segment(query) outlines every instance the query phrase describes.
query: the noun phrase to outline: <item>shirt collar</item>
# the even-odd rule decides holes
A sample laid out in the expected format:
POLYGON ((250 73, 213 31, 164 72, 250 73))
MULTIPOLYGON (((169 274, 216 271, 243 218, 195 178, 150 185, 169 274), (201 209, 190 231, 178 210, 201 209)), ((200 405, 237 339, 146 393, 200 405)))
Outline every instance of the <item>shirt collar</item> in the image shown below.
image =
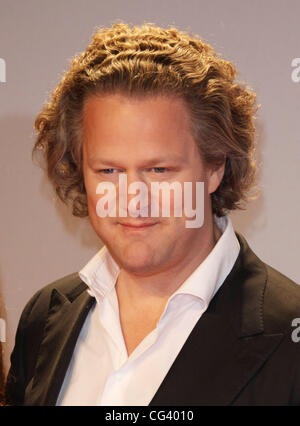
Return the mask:
POLYGON ((103 246, 101 250, 79 271, 79 275, 82 280, 88 285, 89 289, 89 294, 97 298, 100 296, 102 299, 107 294, 114 288, 120 269, 118 265, 110 254, 106 246, 103 246))
POLYGON ((198 297, 203 301, 206 308, 213 297, 220 287, 231 270, 238 256, 240 249, 240 245, 234 231, 230 217, 227 215, 219 218, 215 216, 214 217, 215 222, 222 233, 213 249, 205 259, 173 294, 172 298, 179 294, 189 294, 198 297))
MULTIPOLYGON (((200 298, 207 307, 211 299, 220 287, 232 268, 239 254, 240 246, 234 231, 230 217, 226 215, 220 218, 214 216, 215 221, 222 234, 213 249, 205 259, 172 295, 172 298, 179 294, 188 294, 200 298)), ((120 269, 110 254, 106 246, 103 246, 101 250, 79 271, 79 276, 88 286, 90 295, 101 299, 114 288, 120 269)))

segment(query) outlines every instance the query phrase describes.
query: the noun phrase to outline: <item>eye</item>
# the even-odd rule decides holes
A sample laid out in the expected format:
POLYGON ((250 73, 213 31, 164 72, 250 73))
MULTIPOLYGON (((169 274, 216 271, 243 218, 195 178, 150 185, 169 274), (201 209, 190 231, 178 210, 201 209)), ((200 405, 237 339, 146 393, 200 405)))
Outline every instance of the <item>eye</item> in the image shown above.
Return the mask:
POLYGON ((165 171, 169 171, 170 169, 166 167, 154 167, 149 170, 154 170, 156 174, 157 173, 164 173, 165 171))
POLYGON ((116 170, 118 169, 110 168, 106 168, 108 169, 102 169, 98 171, 101 173, 107 174, 111 174, 116 170))

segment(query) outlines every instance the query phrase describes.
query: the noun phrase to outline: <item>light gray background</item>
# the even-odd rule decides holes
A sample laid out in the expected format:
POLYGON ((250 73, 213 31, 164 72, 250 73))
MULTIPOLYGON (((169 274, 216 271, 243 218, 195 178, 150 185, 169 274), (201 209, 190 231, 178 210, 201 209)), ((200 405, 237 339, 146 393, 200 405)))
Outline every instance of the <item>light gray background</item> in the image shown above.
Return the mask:
POLYGON ((34 118, 74 54, 82 51, 87 45, 96 26, 109 26, 120 20, 134 24, 152 22, 161 26, 171 25, 198 34, 212 45, 226 58, 234 62, 240 71, 239 80, 245 80, 257 93, 261 107, 258 120, 259 136, 258 156, 261 163, 260 181, 262 192, 260 199, 248 205, 248 210, 231 215, 236 229, 244 234, 253 250, 265 261, 300 284, 299 255, 300 234, 299 229, 300 197, 299 188, 300 138, 299 114, 300 100, 300 84, 292 81, 292 60, 300 56, 300 0, 205 0, 112 0, 108 1, 90 0, 28 0, 24 1, 0 0, 0 57, 6 60, 6 83, 0 83, 0 118, 1 216, 0 289, 5 303, 0 317, 5 317, 7 324, 7 341, 4 345, 6 368, 21 310, 36 290, 62 276, 80 269, 102 245, 94 234, 87 220, 72 217, 67 208, 55 203, 52 190, 41 171, 31 160, 31 151, 34 139, 33 126, 34 118))

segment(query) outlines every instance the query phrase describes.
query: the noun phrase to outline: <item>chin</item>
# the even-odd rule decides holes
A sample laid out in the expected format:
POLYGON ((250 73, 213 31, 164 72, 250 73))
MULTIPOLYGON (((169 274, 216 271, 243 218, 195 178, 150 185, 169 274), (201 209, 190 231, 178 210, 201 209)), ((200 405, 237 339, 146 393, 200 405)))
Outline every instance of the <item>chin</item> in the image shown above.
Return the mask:
MULTIPOLYGON (((145 275, 150 274, 156 272, 157 268, 154 257, 155 249, 144 242, 139 241, 135 241, 128 244, 116 250, 116 247, 109 247, 109 250, 113 256, 116 260, 120 267, 130 273, 137 275, 145 275)), ((156 252, 157 255, 157 249, 156 252)))

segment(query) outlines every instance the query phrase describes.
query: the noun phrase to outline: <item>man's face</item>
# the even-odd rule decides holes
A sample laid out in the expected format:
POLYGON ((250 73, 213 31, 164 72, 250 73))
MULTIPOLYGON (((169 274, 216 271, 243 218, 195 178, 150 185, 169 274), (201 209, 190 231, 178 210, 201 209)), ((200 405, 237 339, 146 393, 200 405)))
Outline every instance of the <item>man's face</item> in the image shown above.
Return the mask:
MULTIPOLYGON (((177 98, 159 97, 130 98, 117 93, 100 97, 92 96, 86 101, 83 114, 83 157, 84 177, 87 194, 90 221, 95 231, 107 247, 117 263, 128 272, 143 276, 168 270, 186 259, 188 255, 197 255, 201 249, 201 244, 207 232, 208 224, 212 214, 209 194, 216 189, 222 177, 219 171, 213 171, 203 164, 197 147, 188 126, 188 113, 183 101, 177 98), (183 217, 175 217, 171 203, 170 217, 162 217, 161 210, 158 217, 134 217, 129 216, 120 218, 118 214, 119 177, 120 173, 126 173, 128 186, 134 182, 144 182, 149 190, 149 212, 151 200, 151 182, 179 182, 184 189, 184 182, 192 182, 193 192, 195 192, 196 182, 204 182, 204 225, 199 228, 188 228, 184 225, 187 219, 182 208, 183 217), (117 198, 116 205, 117 217, 98 217, 96 210, 97 202, 101 196, 95 192, 97 187, 101 182, 111 182, 115 185, 117 198)), ((127 208, 131 199, 137 195, 127 195, 127 208)), ((192 207, 195 207, 195 193, 192 207)))

